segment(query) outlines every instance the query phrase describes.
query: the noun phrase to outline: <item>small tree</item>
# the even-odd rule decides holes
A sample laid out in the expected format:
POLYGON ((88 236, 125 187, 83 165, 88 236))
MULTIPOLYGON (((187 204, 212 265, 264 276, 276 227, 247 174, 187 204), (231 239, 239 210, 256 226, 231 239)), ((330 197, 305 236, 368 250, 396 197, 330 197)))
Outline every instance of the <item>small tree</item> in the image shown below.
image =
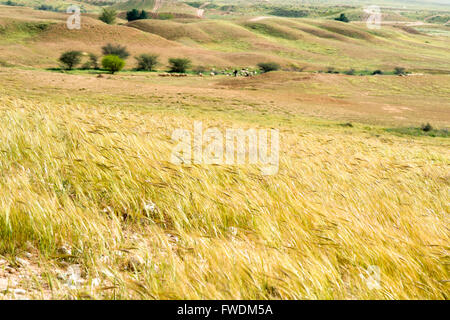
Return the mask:
POLYGON ((103 10, 100 16, 99 17, 100 20, 108 24, 114 24, 117 16, 117 12, 114 9, 110 8, 103 8, 103 10))
POLYGON ((139 19, 148 19, 148 15, 146 11, 144 10, 142 10, 139 16, 139 19))
POLYGON ((117 45, 113 45, 109 43, 101 48, 104 55, 115 55, 121 58, 121 59, 125 59, 129 57, 130 53, 127 50, 125 46, 117 45))
POLYGON ((137 9, 133 9, 129 11, 127 11, 126 15, 126 19, 129 21, 139 20, 137 19, 139 19, 139 15, 140 15, 138 10, 137 9))
POLYGON ((146 11, 142 9, 140 13, 139 10, 135 9, 132 9, 126 13, 126 18, 128 21, 132 21, 142 19, 148 19, 148 15, 146 11))
POLYGON ((405 75, 406 73, 406 69, 402 67, 396 67, 394 70, 394 74, 399 75, 405 75))
POLYGON ((59 60, 63 65, 66 69, 71 70, 81 62, 81 58, 82 54, 80 51, 67 51, 69 52, 65 52, 60 56, 59 60))
POLYGON ((108 70, 113 74, 118 71, 122 70, 125 64, 125 61, 119 57, 115 55, 108 55, 102 58, 102 65, 104 69, 108 70))
POLYGON ((191 60, 186 58, 170 58, 169 61, 170 66, 170 70, 169 72, 181 73, 185 73, 191 66, 191 60))
POLYGON ((89 53, 89 61, 91 68, 95 69, 99 69, 98 58, 98 56, 97 55, 93 53, 89 53))
POLYGON ((153 71, 155 67, 158 63, 158 55, 142 54, 134 58, 137 60, 137 70, 153 71))
POLYGON ((97 55, 93 53, 89 53, 88 55, 89 57, 88 61, 87 61, 82 65, 82 69, 99 69, 98 58, 98 56, 97 55))
POLYGON ((269 72, 271 71, 275 71, 280 69, 280 65, 276 63, 272 62, 268 62, 266 63, 259 63, 258 66, 263 73, 269 72))
POLYGON ((350 20, 348 19, 344 13, 341 13, 339 17, 335 18, 336 21, 339 21, 348 23, 350 20))

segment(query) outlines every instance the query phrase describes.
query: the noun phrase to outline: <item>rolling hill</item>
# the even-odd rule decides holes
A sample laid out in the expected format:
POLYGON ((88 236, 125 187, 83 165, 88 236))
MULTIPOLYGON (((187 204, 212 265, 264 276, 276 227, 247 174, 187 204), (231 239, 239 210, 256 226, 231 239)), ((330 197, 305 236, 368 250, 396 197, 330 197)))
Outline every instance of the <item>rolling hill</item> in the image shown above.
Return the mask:
MULTIPOLYGON (((133 55, 147 52, 159 54, 163 60, 173 56, 186 56, 192 59, 195 65, 201 65, 209 67, 237 67, 254 66, 261 61, 274 61, 288 68, 304 68, 311 71, 332 68, 341 69, 372 70, 376 69, 389 70, 399 66, 418 72, 450 73, 449 44, 448 37, 444 34, 432 35, 417 30, 412 26, 401 24, 384 25, 381 30, 371 30, 361 23, 345 23, 321 19, 303 19, 271 17, 259 18, 246 17, 230 20, 204 19, 140 20, 118 25, 107 25, 98 20, 92 15, 82 15, 82 30, 68 30, 65 25, 68 14, 34 10, 27 8, 3 6, 0 12, 0 58, 3 64, 36 67, 55 67, 59 56, 62 52, 71 49, 100 53, 101 46, 109 42, 116 42, 127 46, 133 55)), ((446 32, 449 27, 430 25, 421 25, 421 29, 428 27, 446 32)))

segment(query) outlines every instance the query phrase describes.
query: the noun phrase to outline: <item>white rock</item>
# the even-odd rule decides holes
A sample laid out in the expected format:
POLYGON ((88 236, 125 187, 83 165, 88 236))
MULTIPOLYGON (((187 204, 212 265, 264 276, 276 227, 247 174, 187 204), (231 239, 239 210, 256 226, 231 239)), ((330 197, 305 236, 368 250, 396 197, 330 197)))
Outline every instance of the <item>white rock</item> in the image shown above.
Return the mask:
POLYGON ((16 258, 15 260, 17 264, 22 265, 20 266, 26 267, 30 265, 30 262, 24 259, 20 258, 16 258))

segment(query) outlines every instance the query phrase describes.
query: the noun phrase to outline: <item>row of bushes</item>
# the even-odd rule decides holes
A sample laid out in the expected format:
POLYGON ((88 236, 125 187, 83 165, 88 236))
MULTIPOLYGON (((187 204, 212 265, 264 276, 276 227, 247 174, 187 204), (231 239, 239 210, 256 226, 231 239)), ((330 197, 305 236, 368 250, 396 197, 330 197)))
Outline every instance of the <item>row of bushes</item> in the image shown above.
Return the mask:
POLYGON ((339 71, 332 67, 330 67, 325 71, 319 71, 319 73, 339 74, 354 75, 358 75, 356 74, 363 75, 377 75, 390 74, 401 75, 405 75, 408 73, 405 68, 401 67, 395 67, 395 69, 391 72, 389 72, 383 71, 379 69, 372 71, 367 70, 361 71, 359 73, 354 69, 350 69, 343 71, 339 71))
MULTIPOLYGON (((112 73, 119 71, 125 66, 125 61, 130 55, 130 54, 125 46, 109 44, 102 47, 102 53, 104 56, 101 61, 102 67, 112 73)), ((82 56, 87 56, 88 60, 82 65, 82 69, 99 69, 100 66, 98 62, 99 57, 93 53, 85 53, 73 50, 65 52, 60 56, 59 60, 63 67, 68 70, 72 70, 82 63, 82 56)), ((136 70, 145 71, 154 71, 159 62, 159 56, 154 54, 142 54, 135 57, 137 64, 136 70)), ((170 67, 169 72, 184 73, 191 68, 192 64, 191 60, 186 58, 171 58, 168 60, 170 67)), ((278 70, 281 68, 278 64, 271 62, 259 63, 258 65, 262 72, 268 72, 278 70)))
MULTIPOLYGON (((130 55, 125 46, 108 44, 101 48, 104 56, 101 61, 101 66, 113 74, 123 69, 125 65, 125 61, 130 55)), ((82 69, 99 69, 98 56, 92 53, 85 53, 73 50, 65 52, 60 56, 59 60, 64 69, 71 70, 77 67, 82 61, 82 56, 88 56, 88 60, 82 65, 82 69)), ((134 58, 137 60, 137 70, 148 71, 154 71, 155 67, 159 64, 158 55, 148 54, 142 54, 134 58)), ((169 58, 170 72, 185 73, 191 66, 191 60, 184 58, 169 58)))
MULTIPOLYGON (((170 13, 157 13, 159 14, 149 13, 144 10, 139 11, 138 9, 133 9, 126 12, 126 17, 127 21, 133 21, 143 19, 147 19, 156 18, 162 20, 174 19, 174 15, 170 13)), ((116 20, 118 12, 112 8, 103 8, 102 12, 99 17, 99 21, 100 20, 108 24, 114 24, 116 20)))

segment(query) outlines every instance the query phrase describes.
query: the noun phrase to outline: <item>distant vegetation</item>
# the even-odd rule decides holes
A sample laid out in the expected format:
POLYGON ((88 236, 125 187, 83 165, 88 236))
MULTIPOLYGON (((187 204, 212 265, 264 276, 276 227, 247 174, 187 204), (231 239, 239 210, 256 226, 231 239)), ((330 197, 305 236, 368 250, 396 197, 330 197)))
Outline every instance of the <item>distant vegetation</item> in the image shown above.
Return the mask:
POLYGON ((406 73, 406 69, 402 67, 396 67, 394 71, 394 74, 399 75, 405 75, 406 73))
POLYGON ((17 3, 10 0, 9 0, 5 2, 2 2, 2 4, 9 6, 24 6, 23 4, 17 3))
POLYGON ((137 60, 137 70, 144 71, 154 71, 155 68, 158 63, 158 55, 144 54, 142 54, 134 58, 137 60))
POLYGON ((89 56, 89 60, 84 63, 82 67, 82 69, 99 69, 98 58, 98 56, 97 55, 93 53, 89 53, 88 56, 89 56))
POLYGON ((341 13, 339 17, 335 18, 336 21, 346 22, 346 23, 350 22, 350 21, 346 15, 344 14, 346 13, 341 13))
POLYGON ((99 17, 100 20, 108 24, 114 24, 117 16, 117 12, 114 9, 110 8, 104 8, 102 11, 101 15, 99 17))
POLYGON ((438 129, 433 127, 430 123, 425 123, 427 124, 423 124, 419 127, 408 127, 390 128, 386 129, 387 132, 399 134, 403 135, 416 136, 424 136, 435 137, 448 138, 450 137, 450 133, 448 129, 438 129))
POLYGON ((63 66, 64 67, 68 70, 71 70, 79 64, 80 64, 82 55, 83 54, 79 51, 69 51, 64 53, 60 56, 59 60, 63 66))
POLYGON ((102 60, 102 64, 103 68, 109 71, 113 74, 118 71, 122 70, 125 65, 125 61, 119 57, 115 55, 106 55, 102 60))
POLYGON ((186 58, 170 58, 169 61, 170 67, 170 71, 168 72, 179 73, 185 73, 191 66, 191 60, 186 58))
POLYGON ((126 18, 128 21, 132 21, 142 19, 149 19, 148 14, 145 10, 141 10, 140 12, 136 9, 132 9, 126 13, 126 18))
POLYGON ((258 66, 263 73, 269 72, 271 71, 275 71, 280 69, 280 65, 276 63, 272 62, 267 62, 265 63, 259 63, 258 66))
POLYGON ((309 15, 311 13, 307 10, 303 10, 291 9, 282 8, 281 7, 277 8, 274 8, 271 12, 270 10, 269 14, 277 16, 286 17, 305 17, 309 15))
POLYGON ((114 45, 109 43, 108 44, 102 47, 102 53, 105 55, 115 55, 121 58, 121 59, 125 59, 129 57, 130 53, 127 50, 125 46, 118 45, 114 45))
POLYGON ((37 10, 48 11, 58 12, 59 10, 59 9, 50 5, 42 4, 40 6, 36 7, 37 10))
POLYGON ((174 15, 171 13, 161 13, 157 15, 157 18, 163 20, 169 20, 174 18, 174 15))

